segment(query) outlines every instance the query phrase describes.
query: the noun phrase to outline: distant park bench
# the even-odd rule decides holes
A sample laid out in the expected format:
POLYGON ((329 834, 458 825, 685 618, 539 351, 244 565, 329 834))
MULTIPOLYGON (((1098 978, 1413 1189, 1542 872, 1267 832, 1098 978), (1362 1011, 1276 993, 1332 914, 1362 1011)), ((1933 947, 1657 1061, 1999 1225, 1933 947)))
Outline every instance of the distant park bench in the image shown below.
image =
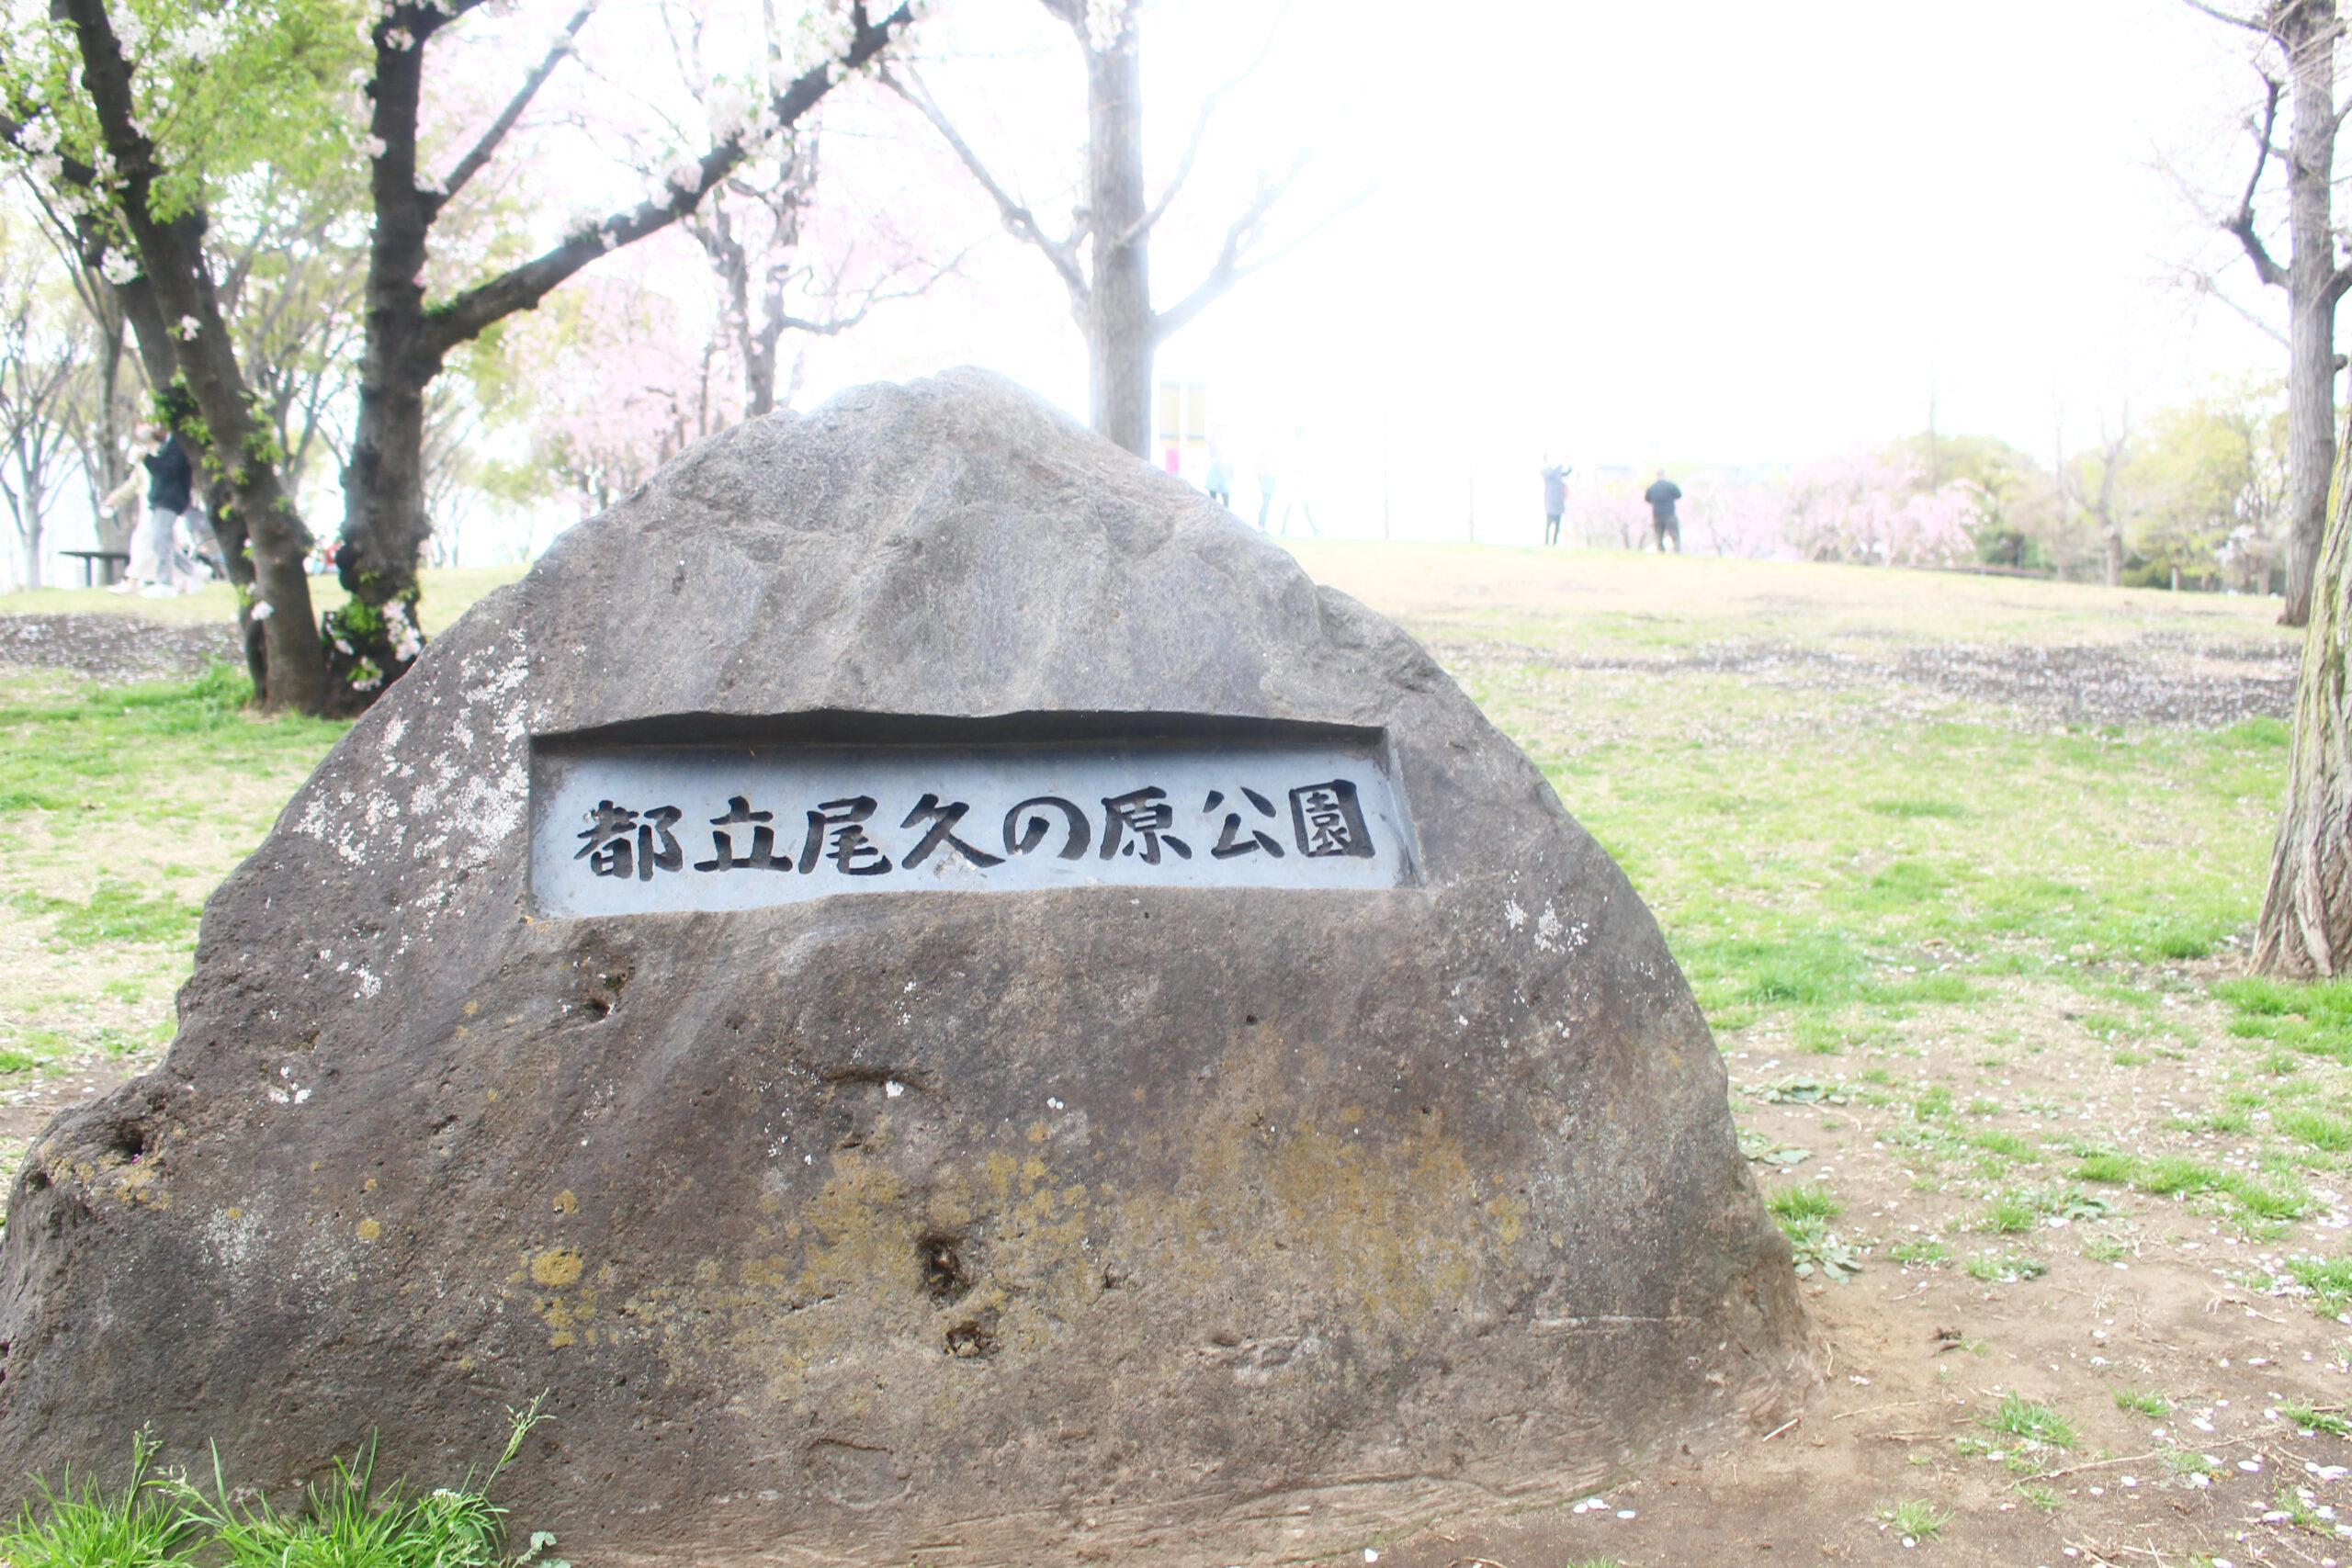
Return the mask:
POLYGON ((83 584, 85 588, 98 585, 92 582, 94 567, 97 569, 103 584, 110 586, 117 579, 122 567, 126 567, 130 558, 127 552, 101 550, 64 550, 58 552, 61 556, 78 559, 81 564, 83 584))

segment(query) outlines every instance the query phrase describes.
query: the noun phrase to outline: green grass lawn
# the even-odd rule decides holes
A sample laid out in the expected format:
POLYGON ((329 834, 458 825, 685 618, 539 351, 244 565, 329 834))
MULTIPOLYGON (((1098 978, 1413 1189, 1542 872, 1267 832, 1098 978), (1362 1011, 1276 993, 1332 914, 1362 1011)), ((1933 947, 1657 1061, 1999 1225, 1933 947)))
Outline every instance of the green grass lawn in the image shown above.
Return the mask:
MULTIPOLYGON (((149 600, 99 589, 59 588, 0 594, 0 615, 94 612, 128 615, 176 623, 232 620, 236 611, 232 589, 224 582, 212 582, 193 594, 164 600, 149 600)), ((422 575, 421 616, 428 637, 447 627, 478 599, 496 587, 519 579, 528 568, 521 563, 492 567, 425 570, 422 575)), ((334 576, 309 579, 314 615, 343 605, 347 597, 334 576)))

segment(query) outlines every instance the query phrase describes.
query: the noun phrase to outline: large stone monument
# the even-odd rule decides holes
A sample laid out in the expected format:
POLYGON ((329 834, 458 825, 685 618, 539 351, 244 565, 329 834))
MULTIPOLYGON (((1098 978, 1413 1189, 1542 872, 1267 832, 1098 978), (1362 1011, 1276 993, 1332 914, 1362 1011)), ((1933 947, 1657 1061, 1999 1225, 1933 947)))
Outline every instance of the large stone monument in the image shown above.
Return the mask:
POLYGON ((217 1438, 236 1479, 284 1486, 377 1434, 379 1472, 445 1483, 497 1446, 504 1406, 547 1392, 554 1414, 503 1485, 518 1518, 596 1562, 1122 1561, 1220 1563, 1328 1549, 1437 1515, 1569 1496, 1670 1445, 1720 1443, 1786 1413, 1810 1376, 1788 1257, 1736 1156, 1719 1055, 1649 913, 1538 774, 1412 640, 1191 492, 990 376, 967 371, 744 424, 699 446, 471 612, 338 746, 211 901, 165 1065, 48 1129, 16 1183, 0 1263, 0 1477, 112 1463, 144 1420, 180 1460, 217 1438))

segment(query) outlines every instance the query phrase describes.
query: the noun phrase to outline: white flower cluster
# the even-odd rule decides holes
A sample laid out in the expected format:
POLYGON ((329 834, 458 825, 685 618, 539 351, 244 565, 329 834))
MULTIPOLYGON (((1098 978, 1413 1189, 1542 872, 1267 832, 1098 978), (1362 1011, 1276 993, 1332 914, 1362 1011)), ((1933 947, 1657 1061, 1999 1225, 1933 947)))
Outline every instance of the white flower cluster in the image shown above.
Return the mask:
POLYGON ((764 104, 750 83, 722 78, 713 82, 703 98, 712 141, 720 144, 740 138, 747 141, 763 116, 764 104))
POLYGON ((410 620, 405 602, 394 600, 386 604, 382 610, 388 640, 391 645, 394 656, 403 663, 413 662, 423 651, 423 639, 418 629, 410 620))
POLYGON ((176 325, 175 331, 182 341, 193 342, 199 336, 200 326, 196 318, 191 315, 183 315, 176 325))
POLYGON ((59 145, 60 132, 53 118, 42 114, 23 126, 17 137, 19 145, 31 152, 38 153, 54 152, 59 145))
POLYGON ((829 79, 836 79, 838 62, 848 53, 855 39, 855 18, 850 0, 820 0, 804 10, 792 55, 791 75, 793 80, 821 64, 832 70, 829 79))
POLYGON ((370 160, 378 160, 386 156, 389 150, 388 145, 380 136, 371 134, 361 144, 363 151, 370 160))
POLYGON ((599 230, 606 214, 602 207, 583 203, 573 207, 565 218, 562 232, 566 238, 592 234, 599 230))
POLYGON ((665 176, 666 184, 678 194, 690 195, 698 191, 703 175, 699 161, 690 158, 682 158, 672 165, 665 176))
POLYGON ((1086 20, 1089 45, 1096 53, 1108 53, 1119 49, 1128 40, 1127 28, 1136 0, 1088 0, 1086 20))
POLYGON ((231 42, 229 19, 224 14, 198 15, 170 41, 174 51, 192 62, 201 63, 222 52, 231 42))
POLYGON ((99 263, 99 270, 107 282, 118 287, 129 284, 140 275, 140 267, 135 261, 119 252, 109 251, 99 263))

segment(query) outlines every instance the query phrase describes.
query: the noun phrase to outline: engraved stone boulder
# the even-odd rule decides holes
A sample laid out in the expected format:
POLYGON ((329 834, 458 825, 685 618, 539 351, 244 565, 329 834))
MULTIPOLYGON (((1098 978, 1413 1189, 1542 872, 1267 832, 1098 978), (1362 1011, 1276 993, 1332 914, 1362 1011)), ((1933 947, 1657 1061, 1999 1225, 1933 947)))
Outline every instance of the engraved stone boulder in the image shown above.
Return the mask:
POLYGON ((506 1406, 545 1393, 553 1414, 501 1485, 517 1517, 595 1563, 1128 1560, 1216 1563, 1329 1550, 1439 1516, 1570 1497, 1674 1445, 1721 1445, 1790 1413, 1811 1377, 1788 1254, 1737 1155, 1719 1055, 1649 912, 1544 781, 1412 640, 1194 493, 989 375, 966 371, 744 424, 699 446, 475 608, 341 742, 209 906, 165 1065, 50 1127, 24 1163, 0 1250, 0 1478, 105 1472, 141 1421, 184 1462, 217 1439, 235 1482, 283 1488, 376 1435, 379 1472, 444 1484, 498 1447, 506 1406))

